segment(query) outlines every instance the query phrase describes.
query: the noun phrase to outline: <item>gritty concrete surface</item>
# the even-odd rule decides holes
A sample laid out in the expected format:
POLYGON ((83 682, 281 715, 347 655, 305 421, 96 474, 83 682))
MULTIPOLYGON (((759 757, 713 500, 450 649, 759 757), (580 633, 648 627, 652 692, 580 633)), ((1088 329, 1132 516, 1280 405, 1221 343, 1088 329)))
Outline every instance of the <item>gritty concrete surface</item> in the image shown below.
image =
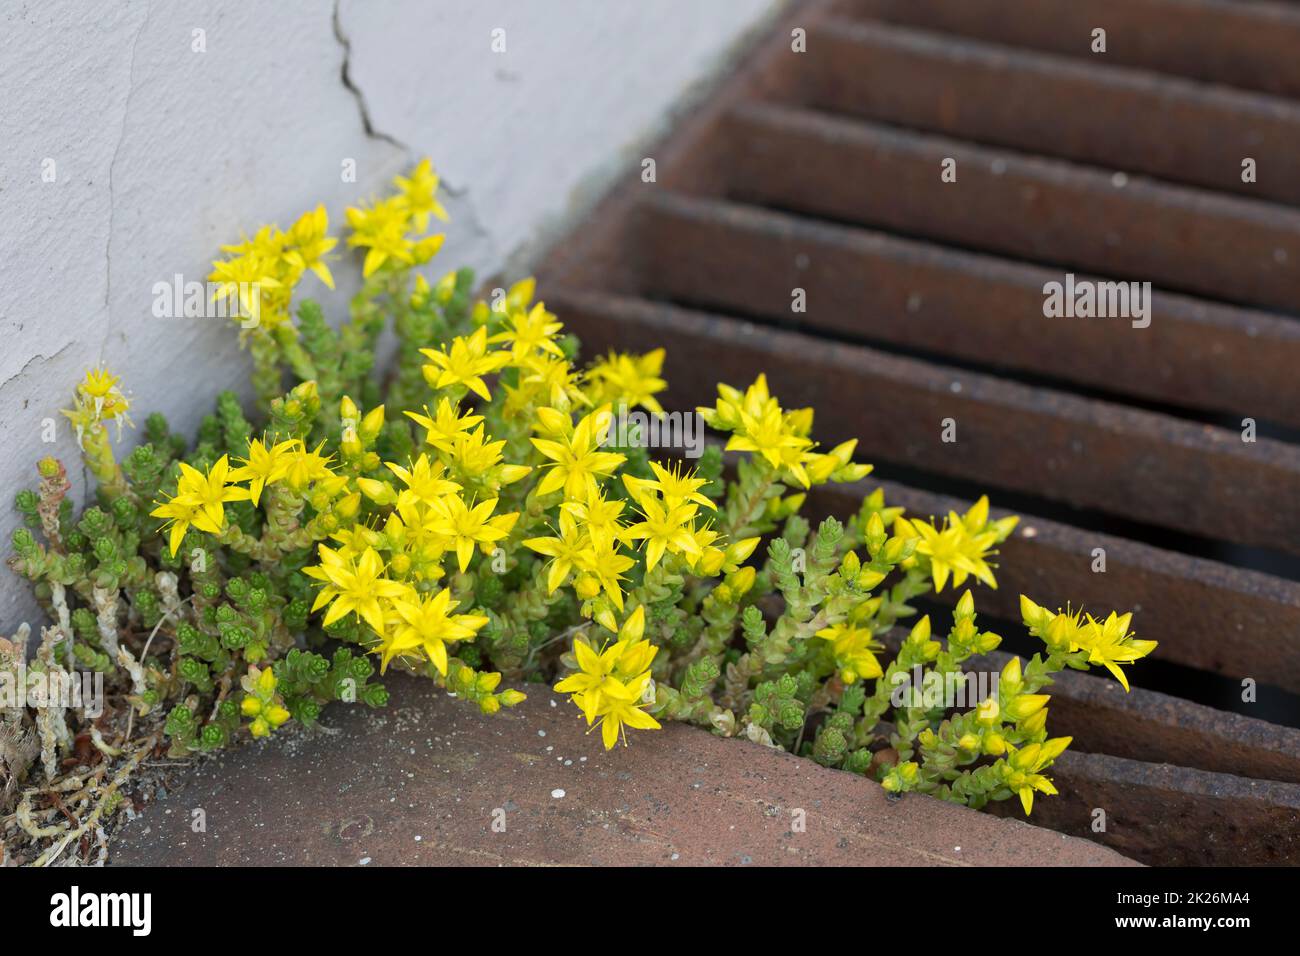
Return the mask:
MULTIPOLYGON (((430 273, 468 264, 486 275, 529 259, 541 238, 572 216, 620 170, 637 167, 641 151, 781 0, 731 0, 723 5, 671 0, 642 4, 579 0, 500 0, 489 5, 470 0, 286 0, 178 0, 85 4, 74 0, 14 0, 0 4, 0 263, 0 444, 0 549, 18 522, 9 502, 16 489, 34 485, 34 462, 47 453, 75 462, 74 440, 58 412, 86 367, 106 361, 134 397, 137 421, 158 410, 189 434, 223 387, 247 392, 248 360, 227 320, 154 317, 155 283, 205 280, 218 247, 265 221, 288 226, 298 214, 324 201, 337 231, 345 207, 382 191, 391 175, 426 153, 444 175, 449 239, 430 273)), ((0 632, 8 634, 36 612, 22 580, 0 573, 0 632)), ((356 270, 339 265, 340 293, 326 298, 329 314, 343 314, 356 270)), ((74 494, 84 495, 82 471, 73 467, 74 494)), ((303 295, 327 291, 308 277, 303 295)))
POLYGON ((189 770, 182 786, 150 806, 119 833, 111 861, 115 865, 926 865, 1132 865, 1132 861, 1090 842, 917 795, 892 800, 872 782, 744 741, 724 739, 680 723, 634 736, 630 747, 606 753, 571 704, 542 686, 528 687, 529 699, 517 709, 488 718, 422 680, 392 679, 392 701, 383 711, 336 707, 326 715, 334 733, 301 734, 238 749, 189 770))

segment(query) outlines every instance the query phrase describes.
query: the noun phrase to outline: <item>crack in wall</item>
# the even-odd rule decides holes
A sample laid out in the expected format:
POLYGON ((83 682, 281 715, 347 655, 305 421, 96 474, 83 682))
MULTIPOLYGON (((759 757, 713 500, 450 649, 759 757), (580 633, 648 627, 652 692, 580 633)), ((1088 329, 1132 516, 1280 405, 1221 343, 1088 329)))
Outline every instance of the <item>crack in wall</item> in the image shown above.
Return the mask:
POLYGON ((342 84, 351 94, 356 101, 363 127, 368 137, 391 144, 408 156, 413 152, 407 145, 392 135, 377 129, 372 120, 364 93, 356 84, 350 75, 351 57, 351 43, 342 26, 340 9, 343 0, 335 0, 332 15, 332 24, 335 37, 343 51, 343 57, 340 74, 342 84))
MULTIPOLYGON (((340 74, 341 82, 355 100, 365 133, 369 138, 386 143, 400 150, 408 161, 413 160, 416 150, 393 134, 378 129, 373 120, 365 94, 357 84, 351 73, 352 48, 350 39, 343 28, 341 10, 343 0, 335 0, 332 12, 332 25, 335 38, 343 52, 340 74)), ((484 240, 495 249, 496 243, 492 234, 479 217, 472 201, 469 197, 470 187, 458 187, 441 175, 441 187, 450 198, 462 201, 464 214, 458 220, 468 226, 470 237, 474 240, 484 240)))
POLYGON ((56 359, 73 346, 75 342, 69 341, 51 354, 37 353, 27 360, 19 370, 0 383, 0 392, 13 382, 26 375, 31 366, 39 361, 49 362, 56 359))
POLYGON ((151 18, 152 2, 146 2, 145 12, 131 45, 127 73, 127 91, 124 99, 119 134, 108 168, 107 184, 108 192, 108 220, 105 250, 104 322, 105 330, 99 353, 99 364, 103 366, 112 328, 111 286, 112 272, 112 249, 115 219, 114 171, 126 136, 130 107, 135 90, 135 65, 139 43, 151 18))

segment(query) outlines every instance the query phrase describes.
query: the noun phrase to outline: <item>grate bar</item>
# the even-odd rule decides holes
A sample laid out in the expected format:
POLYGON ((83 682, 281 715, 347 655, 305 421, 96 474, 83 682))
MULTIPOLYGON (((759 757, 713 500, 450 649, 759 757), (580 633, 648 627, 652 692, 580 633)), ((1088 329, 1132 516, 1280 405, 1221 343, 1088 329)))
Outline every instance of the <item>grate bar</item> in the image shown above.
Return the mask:
POLYGON ((746 104, 729 113, 722 132, 732 147, 730 195, 738 199, 993 251, 1058 267, 1076 267, 1266 308, 1295 309, 1300 288, 1294 266, 1300 262, 1300 210, 1142 179, 1116 180, 1108 173, 1055 160, 1044 160, 846 118, 768 104, 746 104), (940 182, 944 159, 956 159, 957 182, 940 182))
POLYGON ((1289 174, 1300 148, 1300 106, 1288 100, 1149 73, 875 23, 828 17, 808 27, 808 45, 820 52, 808 58, 804 92, 809 106, 1013 148, 1026 150, 1294 204, 1300 202, 1300 180, 1289 174), (1253 183, 1242 182, 1242 157, 1255 158, 1259 168, 1270 172, 1253 183))
MULTIPOLYGON (((1205 771, 1162 763, 1153 763, 1069 750, 1054 763, 1050 773, 1061 794, 1034 802, 1033 822, 1070 834, 1098 838, 1115 850, 1152 865, 1293 865, 1300 862, 1300 785, 1205 771), (1097 807, 1106 812, 1106 828, 1103 834, 1092 829, 1097 807)), ((1018 808, 1007 803, 989 805, 1000 816, 1018 816, 1018 808)))
POLYGON ((1053 376, 1075 384, 1208 411, 1241 413, 1244 408, 1263 419, 1300 426, 1300 406, 1289 393, 1300 361, 1300 321, 1159 293, 1153 297, 1150 328, 1134 331, 1126 320, 1045 320, 1042 314, 1044 282, 1061 281, 1060 273, 862 229, 845 227, 729 202, 661 192, 646 198, 637 209, 637 245, 641 250, 641 289, 649 296, 786 323, 795 317, 806 330, 915 349, 938 349, 958 359, 1053 376), (794 288, 805 289, 808 312, 792 317, 789 298, 794 288), (746 282, 724 281, 739 274, 748 277, 746 282), (1237 373, 1242 366, 1253 369, 1249 377, 1237 373))
POLYGON ((1300 10, 1276 3, 1208 0, 1003 0, 849 0, 840 6, 844 14, 1086 59, 1098 60, 1279 95, 1300 96, 1300 10), (1092 53, 1092 33, 1097 26, 1107 29, 1105 57, 1092 53))
POLYGON ((1300 498, 1292 493, 1300 477, 1300 447, 1266 439, 1243 444, 1238 433, 883 353, 868 348, 825 341, 629 297, 568 291, 552 286, 547 297, 597 352, 668 340, 677 343, 672 399, 678 404, 712 402, 716 381, 748 382, 756 369, 767 369, 775 387, 817 408, 820 433, 827 443, 859 437, 863 454, 874 460, 910 465, 959 478, 975 475, 1004 488, 1030 493, 1047 486, 1070 504, 1237 543, 1300 551, 1300 498), (944 419, 961 423, 959 441, 943 442, 944 419))
MULTIPOLYGON (((1173 552, 1117 537, 1088 532, 1032 515, 1023 515, 1019 528, 1002 547, 998 562, 999 589, 980 593, 980 608, 1002 619, 1019 620, 1018 594, 1025 593, 1048 606, 1137 609, 1142 635, 1161 642, 1160 658, 1234 678, 1246 674, 1289 691, 1300 694, 1300 583, 1173 552), (1106 573, 1093 573, 1094 548, 1106 551, 1106 573), (1219 628, 1205 623, 1232 621, 1230 638, 1219 628)), ((972 503, 870 478, 857 484, 822 486, 811 495, 810 509, 815 518, 853 514, 869 491, 882 486, 888 501, 925 516, 944 516, 950 511, 965 512, 972 503)), ((949 591, 938 596, 952 602, 956 595, 949 591)), ((995 517, 1008 513, 994 507, 995 517)))
MULTIPOLYGON (((1169 762, 1210 772, 1252 776, 1281 782, 1300 783, 1300 730, 1208 707, 1135 686, 1128 693, 1109 676, 1067 670, 1057 674, 1046 692, 1050 694, 1050 717, 1054 735, 1075 736, 1074 751, 1107 754, 1128 759, 1152 762, 1169 762)), ((969 659, 967 673, 999 671, 1011 659, 1011 653, 999 651, 969 659)), ((885 645, 895 653, 907 632, 898 627, 883 637, 885 645)))

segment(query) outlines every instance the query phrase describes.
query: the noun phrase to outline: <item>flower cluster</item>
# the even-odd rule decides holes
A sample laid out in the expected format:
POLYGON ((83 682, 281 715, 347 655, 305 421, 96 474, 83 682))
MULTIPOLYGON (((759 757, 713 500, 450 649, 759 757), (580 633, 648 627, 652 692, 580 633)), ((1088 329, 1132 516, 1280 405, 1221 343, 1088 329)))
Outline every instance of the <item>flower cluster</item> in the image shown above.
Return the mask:
MULTIPOLYGON (((107 371, 88 374, 68 412, 99 487, 99 503, 75 519, 62 464, 42 461, 40 489, 17 497, 28 526, 15 535, 12 566, 32 580, 56 623, 43 640, 43 667, 95 669, 108 677, 125 729, 154 726, 178 754, 212 750, 244 734, 262 738, 290 721, 310 725, 331 701, 383 706, 386 693, 370 677, 394 669, 425 676, 489 715, 525 700, 517 681, 548 681, 609 747, 672 719, 808 755, 825 765, 871 776, 892 791, 920 791, 975 806, 1017 795, 1028 813, 1034 795, 1055 792, 1046 771, 1071 741, 1048 736, 1046 687, 1061 668, 1105 667, 1128 688, 1124 669, 1156 647, 1130 634, 1131 615, 1051 612, 1023 597, 1025 627, 1044 642, 1044 654, 1001 664, 997 693, 973 705, 895 695, 901 678, 954 679, 1002 641, 976 625, 973 591, 960 594, 947 637, 937 639, 912 602, 971 582, 994 588, 997 550, 1017 526, 980 499, 965 514, 909 515, 866 487, 858 514, 812 527, 799 513, 821 484, 863 482, 872 467, 854 460, 854 440, 824 448, 813 438, 814 410, 784 408, 762 374, 744 388, 720 385, 715 405, 694 412, 724 437, 689 466, 669 450, 651 455, 646 434, 612 427, 630 408, 661 415, 665 352, 613 353, 581 365, 576 342, 526 279, 481 301, 467 269, 430 279, 419 271, 439 251, 442 235, 425 235, 432 220, 446 218, 428 161, 394 182, 393 194, 347 211, 346 247, 364 250, 362 287, 342 324, 330 324, 319 304, 294 297, 307 271, 330 287, 328 218, 320 207, 285 231, 263 226, 213 266, 221 294, 238 298, 255 285, 261 322, 244 328, 259 406, 250 421, 234 394, 223 394, 192 445, 150 415, 142 445, 118 463, 104 424, 125 421, 129 403, 107 371), (379 377, 373 357, 386 331, 397 339, 395 368, 379 377)), ((68 726, 44 715, 42 759, 51 776, 73 739, 68 726)))
POLYGON ((334 289, 334 279, 327 263, 329 253, 338 242, 328 235, 328 215, 322 205, 300 216, 289 230, 283 232, 275 225, 265 225, 251 237, 245 236, 239 243, 221 247, 230 257, 214 262, 209 281, 215 285, 213 299, 231 304, 231 316, 241 321, 253 319, 258 326, 271 329, 290 321, 290 303, 295 288, 306 273, 311 272, 330 289, 334 289))
POLYGON ((1070 666, 1082 669, 1087 665, 1103 665, 1128 690, 1128 680, 1120 665, 1132 663, 1148 655, 1155 649, 1157 642, 1138 639, 1130 633, 1132 614, 1118 615, 1112 611, 1103 622, 1081 612, 1051 612, 1021 595, 1021 612, 1026 626, 1034 636, 1041 638, 1053 654, 1070 666))
POLYGON ((272 730, 286 722, 291 716, 276 691, 277 681, 273 670, 250 666, 248 673, 240 681, 245 694, 241 704, 241 714, 252 719, 249 730, 253 737, 268 737, 272 730))
POLYGON ((433 171, 430 161, 426 158, 420 162, 408 177, 397 177, 394 181, 399 190, 385 199, 347 210, 347 221, 352 231, 347 246, 366 249, 363 273, 367 279, 387 264, 399 269, 427 263, 439 250, 444 240, 442 233, 424 237, 432 216, 445 221, 448 217, 437 197, 439 178, 433 171))
POLYGON ((570 694, 589 724, 600 725, 605 748, 612 748, 622 734, 625 742, 625 728, 658 729, 660 724, 642 708, 654 701, 650 666, 659 649, 643 637, 645 622, 644 607, 638 607, 620 628, 616 641, 603 648, 595 649, 583 637, 574 641, 573 654, 578 671, 554 685, 556 691, 570 694))

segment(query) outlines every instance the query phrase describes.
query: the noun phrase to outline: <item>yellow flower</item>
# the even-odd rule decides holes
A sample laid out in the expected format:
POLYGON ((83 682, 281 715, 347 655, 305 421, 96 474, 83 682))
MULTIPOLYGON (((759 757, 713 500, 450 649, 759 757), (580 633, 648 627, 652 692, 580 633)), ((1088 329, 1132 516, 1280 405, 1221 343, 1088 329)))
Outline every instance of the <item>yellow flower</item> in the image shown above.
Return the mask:
POLYGON ((742 426, 741 413, 756 419, 761 417, 772 408, 780 411, 779 403, 770 394, 764 373, 760 374, 752 385, 743 393, 728 385, 720 383, 717 388, 719 396, 715 408, 701 407, 697 409, 711 427, 724 431, 735 431, 742 426))
POLYGON ((507 415, 523 413, 530 405, 545 403, 561 408, 592 404, 578 385, 578 376, 567 358, 553 356, 538 352, 525 357, 519 364, 520 370, 517 387, 506 386, 507 399, 504 409, 507 415))
POLYGON ((412 591, 413 600, 398 598, 391 603, 399 618, 390 634, 385 636, 381 660, 381 674, 394 656, 420 648, 440 674, 446 675, 448 658, 446 643, 472 638, 478 630, 487 624, 489 619, 482 615, 450 615, 459 603, 452 599, 450 590, 444 588, 436 596, 421 598, 412 591))
POLYGON ((164 528, 169 528, 169 548, 171 555, 175 555, 188 529, 193 522, 199 510, 196 506, 188 505, 174 498, 164 503, 154 503, 158 506, 150 512, 151 516, 165 519, 164 528))
POLYGON ((567 512, 583 523, 592 534, 615 538, 622 532, 623 528, 620 517, 625 507, 625 502, 617 499, 607 499, 598 492, 595 496, 586 501, 566 501, 561 504, 561 512, 567 512))
POLYGON ((441 462, 430 462, 427 455, 421 454, 411 465, 409 470, 391 462, 385 462, 386 467, 403 482, 406 488, 398 497, 399 503, 404 499, 414 499, 426 504, 432 504, 441 500, 445 496, 461 491, 461 485, 444 477, 445 467, 441 462))
POLYGON ((511 360, 518 363, 535 352, 540 351, 563 357, 563 352, 553 339, 563 325, 555 320, 555 316, 546 311, 542 303, 538 303, 528 312, 518 311, 507 316, 507 329, 491 337, 490 343, 509 343, 511 360))
MULTIPOLYGON (((685 470, 679 463, 665 467, 656 461, 649 461, 649 467, 656 477, 652 480, 639 482, 630 476, 624 476, 624 482, 632 492, 634 483, 658 490, 669 508, 690 501, 716 511, 716 504, 699 490, 710 482, 696 476, 695 472, 685 470)), ((634 497, 638 497, 637 492, 633 491, 634 497)))
POLYGON ((295 441, 292 447, 285 450, 283 481, 296 492, 302 492, 314 481, 331 478, 335 475, 328 465, 332 457, 320 454, 324 444, 323 440, 313 451, 308 451, 301 442, 295 441))
POLYGON ((407 592, 407 586, 384 577, 384 565, 378 554, 368 547, 358 558, 346 558, 324 545, 318 545, 321 564, 303 569, 304 574, 325 582, 312 607, 312 611, 330 605, 322 624, 327 627, 350 613, 354 613, 378 635, 384 634, 385 616, 379 599, 400 597, 407 592))
POLYGON ((440 400, 436 412, 432 413, 426 407, 424 415, 408 411, 405 414, 426 430, 425 442, 440 451, 450 452, 456 438, 484 420, 483 416, 466 413, 462 414, 459 407, 444 397, 440 400))
POLYGON ((350 207, 346 210, 346 217, 353 233, 348 237, 348 246, 366 248, 367 252, 363 268, 363 275, 368 278, 391 257, 407 264, 411 264, 410 242, 405 237, 410 212, 399 197, 391 197, 368 206, 350 207))
POLYGON ((842 623, 816 631, 815 636, 830 641, 833 655, 840 670, 841 679, 847 684, 854 684, 860 679, 872 680, 883 676, 883 671, 873 651, 882 650, 882 645, 875 641, 871 629, 847 623, 842 623))
POLYGON ((665 350, 661 348, 639 356, 615 352, 592 365, 588 372, 594 403, 618 402, 631 407, 639 405, 656 414, 663 414, 663 408, 653 396, 667 388, 667 383, 661 376, 665 350))
POLYGON ((265 327, 287 320, 287 315, 272 309, 264 309, 264 296, 282 288, 276 273, 277 259, 250 252, 227 260, 213 261, 213 270, 208 277, 209 282, 217 284, 212 296, 213 301, 224 299, 232 300, 237 306, 235 318, 253 318, 265 327))
POLYGON ((582 638, 575 639, 572 651, 580 671, 563 679, 553 687, 557 692, 570 694, 585 716, 589 725, 593 722, 604 703, 603 692, 608 691, 620 699, 624 692, 624 682, 639 680, 641 675, 648 675, 648 670, 658 650, 650 641, 642 639, 645 621, 644 606, 638 606, 628 617, 619 631, 617 641, 601 651, 596 651, 582 638))
MULTIPOLYGON (((775 468, 783 470, 790 479, 807 488, 813 483, 806 467, 812 462, 824 471, 826 467, 824 459, 809 450, 815 446, 808 436, 812 423, 812 409, 805 409, 786 412, 769 392, 765 376, 761 374, 744 393, 724 384, 718 386, 719 397, 714 408, 700 407, 696 410, 711 427, 733 433, 726 446, 727 450, 747 451, 759 455, 775 468)), ((843 451, 843 446, 831 454, 837 467, 843 451)))
POLYGON ((252 495, 248 489, 226 484, 229 476, 228 456, 222 455, 206 475, 184 462, 178 463, 181 471, 176 495, 164 504, 160 503, 151 514, 156 517, 167 518, 171 524, 170 546, 173 556, 190 524, 203 531, 216 535, 220 534, 225 526, 224 503, 249 499, 252 495))
POLYGON ((241 687, 246 691, 239 708, 244 716, 253 718, 250 728, 251 735, 256 738, 265 737, 289 719, 291 715, 276 692, 277 681, 271 668, 260 669, 255 666, 250 666, 247 674, 241 678, 241 687))
POLYGON ((449 541, 448 550, 454 550, 457 555, 459 570, 463 573, 466 569, 477 545, 485 554, 490 554, 494 543, 507 536, 519 517, 518 512, 491 516, 498 502, 497 498, 488 499, 471 508, 458 496, 452 495, 435 502, 432 506, 439 516, 434 528, 449 541))
POLYGON ((490 400, 491 396, 482 377, 498 371, 509 361, 509 353, 499 352, 489 353, 486 327, 479 327, 468 337, 459 336, 453 339, 449 347, 443 350, 421 349, 421 353, 430 360, 431 364, 423 366, 423 374, 431 388, 439 389, 458 384, 464 385, 485 400, 490 400))
POLYGON ((1132 617, 1131 611, 1119 617, 1113 610, 1104 621, 1100 622, 1088 614, 1086 623, 1077 629, 1075 640, 1078 647, 1087 652, 1089 664, 1102 664, 1114 675, 1127 692, 1130 688, 1125 674, 1119 664, 1131 663, 1150 654, 1157 647, 1158 641, 1140 640, 1132 636, 1128 630, 1132 617))
POLYGON ((249 487, 250 499, 256 507, 259 503, 261 494, 266 484, 275 482, 283 478, 288 468, 287 454, 298 446, 297 440, 288 440, 277 443, 269 449, 265 446, 262 440, 254 438, 249 441, 247 458, 237 460, 242 461, 242 466, 229 472, 228 479, 234 481, 250 481, 249 487))
POLYGON ((865 477, 873 471, 873 466, 866 464, 857 464, 852 461, 852 455, 857 443, 856 438, 842 443, 826 454, 813 454, 807 466, 807 470, 812 484, 823 484, 828 481, 843 483, 858 481, 865 477))
POLYGON ((568 693, 583 712, 589 725, 593 722, 598 708, 603 700, 602 691, 607 688, 613 691, 621 691, 623 685, 612 675, 619 657, 626 648, 620 643, 616 643, 597 653, 585 640, 580 638, 574 641, 573 654, 580 670, 553 685, 557 693, 568 693))
POLYGON ((1008 757, 997 764, 1000 775, 1007 787, 1018 794, 1027 815, 1031 813, 1035 790, 1053 796, 1058 792, 1050 780, 1040 772, 1049 767, 1071 743, 1072 737, 1064 737, 1027 745, 1019 749, 1007 744, 1008 757))
POLYGON ((326 255, 337 245, 337 239, 328 236, 328 215, 322 203, 313 210, 303 214, 290 229, 287 235, 288 244, 284 254, 285 259, 299 276, 303 271, 312 271, 329 289, 334 289, 334 280, 325 259, 326 255))
POLYGON ((84 379, 76 386, 73 409, 65 409, 61 412, 75 425, 77 442, 84 452, 104 459, 109 470, 117 468, 105 435, 102 441, 86 434, 102 421, 117 420, 119 440, 123 426, 132 424, 128 414, 130 404, 118 385, 119 379, 102 368, 88 370, 84 379))
POLYGON ((748 451, 760 455, 774 467, 784 469, 801 485, 807 489, 812 482, 803 464, 814 457, 807 452, 813 443, 808 439, 795 433, 786 417, 777 406, 769 406, 758 416, 752 416, 742 409, 740 415, 741 428, 727 441, 726 450, 748 451))
POLYGON ((535 277, 527 277, 510 286, 502 300, 495 302, 493 307, 496 311, 508 314, 528 310, 535 294, 536 282, 535 277))
POLYGON ((1128 632, 1133 613, 1118 615, 1112 611, 1103 622, 1080 612, 1052 612, 1040 606, 1022 593, 1020 597, 1020 608, 1024 622, 1030 633, 1042 639, 1055 653, 1085 652, 1089 664, 1100 664, 1108 669, 1128 692, 1129 685, 1121 664, 1132 663, 1150 654, 1159 644, 1155 641, 1138 639, 1128 632))
POLYGON ((941 529, 926 520, 897 518, 895 522, 895 534, 904 537, 920 537, 915 553, 929 557, 936 590, 941 592, 950 575, 954 586, 959 588, 968 576, 972 576, 994 589, 998 586, 986 557, 997 553, 993 549, 1000 539, 996 530, 983 530, 987 516, 987 498, 982 498, 964 517, 950 511, 941 529))
POLYGON ((569 500, 587 500, 598 495, 597 477, 607 477, 627 459, 620 454, 598 451, 607 436, 610 421, 609 408, 602 408, 584 417, 567 437, 556 440, 531 438, 532 445, 553 463, 538 485, 537 494, 544 495, 562 489, 569 500))
MULTIPOLYGON (((455 436, 450 453, 451 460, 462 476, 469 479, 478 479, 486 475, 500 463, 506 444, 504 440, 490 441, 483 427, 479 427, 471 432, 461 432, 455 436)), ((502 466, 499 476, 499 484, 508 484, 521 478, 532 470, 529 466, 502 466)))
POLYGON ((640 709, 651 678, 649 669, 658 649, 643 637, 645 618, 644 607, 638 606, 623 623, 613 644, 599 651, 593 648, 583 636, 575 639, 572 651, 579 670, 556 683, 554 690, 570 694, 589 724, 599 720, 606 749, 612 748, 626 726, 644 729, 657 729, 659 724, 640 709))
POLYGON ((647 671, 639 677, 626 683, 616 681, 617 687, 602 686, 601 699, 595 712, 597 723, 601 729, 603 742, 606 749, 612 749, 621 737, 626 746, 626 726, 638 729, 660 729, 660 725, 653 717, 641 710, 645 704, 643 697, 651 681, 651 674, 647 671))
POLYGON ((570 573, 579 563, 584 552, 589 546, 588 535, 579 529, 573 512, 561 509, 559 516, 558 536, 548 537, 535 537, 524 540, 525 547, 552 559, 547 579, 548 593, 552 593, 564 583, 570 573))
POLYGON ((439 220, 448 221, 448 215, 436 197, 440 177, 433 171, 430 159, 426 157, 419 162, 408 177, 396 176, 394 182, 400 191, 401 197, 412 216, 418 231, 423 232, 427 229, 430 215, 435 215, 439 220))
POLYGON ((129 408, 129 403, 119 386, 120 379, 102 368, 88 370, 83 380, 78 386, 78 395, 94 408, 96 416, 104 420, 110 420, 125 415, 129 408))
POLYGON ((635 560, 620 551, 618 539, 604 534, 589 535, 589 545, 578 558, 579 568, 596 581, 616 608, 622 611, 624 604, 622 588, 623 573, 635 565, 635 560))
POLYGON ((653 569, 665 553, 683 554, 693 557, 699 556, 701 549, 694 535, 692 523, 699 506, 689 503, 670 507, 647 496, 638 501, 645 519, 628 527, 623 533, 624 540, 646 540, 646 570, 653 569))

